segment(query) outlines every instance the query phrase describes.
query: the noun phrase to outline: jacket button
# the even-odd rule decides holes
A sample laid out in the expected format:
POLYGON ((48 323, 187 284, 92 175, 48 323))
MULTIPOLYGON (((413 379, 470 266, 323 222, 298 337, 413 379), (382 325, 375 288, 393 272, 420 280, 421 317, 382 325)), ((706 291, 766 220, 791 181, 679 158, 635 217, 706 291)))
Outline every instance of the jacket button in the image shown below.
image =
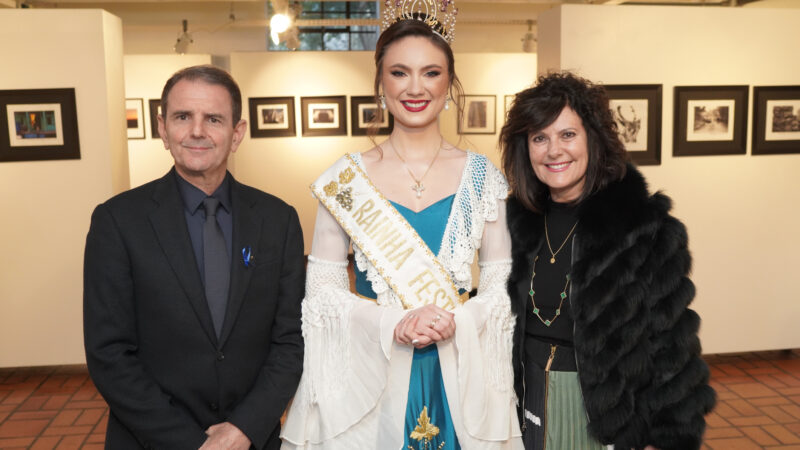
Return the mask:
POLYGON ((220 361, 224 360, 225 357, 223 353, 222 352, 218 352, 217 355, 217 360, 220 361))
POLYGON ((213 411, 217 411, 218 409, 218 405, 215 403, 210 403, 210 409, 213 411))

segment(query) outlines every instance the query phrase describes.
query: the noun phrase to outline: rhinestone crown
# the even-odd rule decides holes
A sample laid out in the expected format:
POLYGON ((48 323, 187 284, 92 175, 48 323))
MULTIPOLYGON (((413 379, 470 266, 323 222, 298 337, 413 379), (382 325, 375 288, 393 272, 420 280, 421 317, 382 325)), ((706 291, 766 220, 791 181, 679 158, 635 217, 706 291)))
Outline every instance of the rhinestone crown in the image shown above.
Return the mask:
POLYGON ((396 22, 403 20, 418 20, 429 26, 434 32, 445 40, 448 44, 452 44, 455 37, 455 27, 458 10, 455 6, 455 0, 385 0, 382 17, 381 31, 385 30, 396 22))

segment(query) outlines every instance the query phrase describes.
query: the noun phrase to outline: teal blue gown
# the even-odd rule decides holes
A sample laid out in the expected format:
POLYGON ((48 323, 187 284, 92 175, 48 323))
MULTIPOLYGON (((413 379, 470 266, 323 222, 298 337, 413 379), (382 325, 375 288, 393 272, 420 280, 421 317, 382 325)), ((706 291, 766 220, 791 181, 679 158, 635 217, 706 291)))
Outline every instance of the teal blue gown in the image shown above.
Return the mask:
MULTIPOLYGON (((453 426, 442 377, 437 346, 432 344, 424 348, 414 350, 408 393, 403 450, 459 450, 460 446, 453 426), (418 420, 425 406, 431 425, 437 426, 440 432, 428 442, 411 438, 411 434, 418 425, 418 420)), ((438 254, 455 195, 451 195, 433 204, 418 213, 394 202, 390 202, 417 232, 432 252, 438 254)), ((356 293, 374 300, 377 296, 366 277, 366 273, 355 269, 356 293)))

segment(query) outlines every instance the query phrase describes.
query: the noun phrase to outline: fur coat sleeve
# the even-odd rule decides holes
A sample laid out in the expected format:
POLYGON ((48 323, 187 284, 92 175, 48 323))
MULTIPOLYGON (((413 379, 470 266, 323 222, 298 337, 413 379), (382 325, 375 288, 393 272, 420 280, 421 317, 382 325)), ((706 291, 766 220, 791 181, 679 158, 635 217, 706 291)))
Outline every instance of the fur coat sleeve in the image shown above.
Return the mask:
MULTIPOLYGON (((650 444, 660 449, 696 449, 700 447, 705 426, 704 416, 714 406, 715 394, 708 384, 709 372, 700 355, 701 348, 697 333, 700 321, 698 315, 688 307, 695 294, 694 286, 688 277, 691 266, 686 229, 680 221, 670 215, 671 201, 661 193, 649 195, 643 176, 630 165, 625 177, 586 199, 578 208, 579 223, 573 244, 572 289, 575 351, 590 431, 598 440, 621 449, 640 448, 650 444)), ((513 304, 519 299, 518 281, 523 283, 539 238, 529 236, 535 228, 536 214, 527 210, 515 199, 509 199, 508 215, 514 249, 514 267, 508 284, 513 304)), ((524 317, 524 302, 517 306, 517 317, 524 317)), ((520 346, 524 340, 519 337, 514 341, 520 346)))

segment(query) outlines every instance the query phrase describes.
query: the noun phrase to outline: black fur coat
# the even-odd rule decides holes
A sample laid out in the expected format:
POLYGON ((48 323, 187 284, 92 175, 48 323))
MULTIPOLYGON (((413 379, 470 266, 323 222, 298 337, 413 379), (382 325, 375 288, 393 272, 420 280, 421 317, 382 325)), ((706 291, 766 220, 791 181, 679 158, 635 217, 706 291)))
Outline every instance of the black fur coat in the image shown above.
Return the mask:
MULTIPOLYGON (((571 307, 575 322, 574 342, 580 380, 591 434, 604 444, 615 444, 617 449, 641 448, 649 444, 663 450, 700 448, 705 424, 704 416, 715 404, 715 393, 708 384, 709 370, 700 356, 699 316, 687 307, 695 295, 694 285, 687 276, 692 261, 687 246, 687 233, 682 223, 670 215, 671 201, 660 193, 649 195, 644 177, 631 165, 625 177, 586 199, 578 208, 579 221, 573 242, 571 307)), ((507 216, 512 239, 513 266, 508 286, 516 321, 514 341, 515 385, 518 397, 522 397, 524 327, 532 260, 542 244, 544 233, 541 215, 528 210, 512 196, 508 201, 507 216)))

